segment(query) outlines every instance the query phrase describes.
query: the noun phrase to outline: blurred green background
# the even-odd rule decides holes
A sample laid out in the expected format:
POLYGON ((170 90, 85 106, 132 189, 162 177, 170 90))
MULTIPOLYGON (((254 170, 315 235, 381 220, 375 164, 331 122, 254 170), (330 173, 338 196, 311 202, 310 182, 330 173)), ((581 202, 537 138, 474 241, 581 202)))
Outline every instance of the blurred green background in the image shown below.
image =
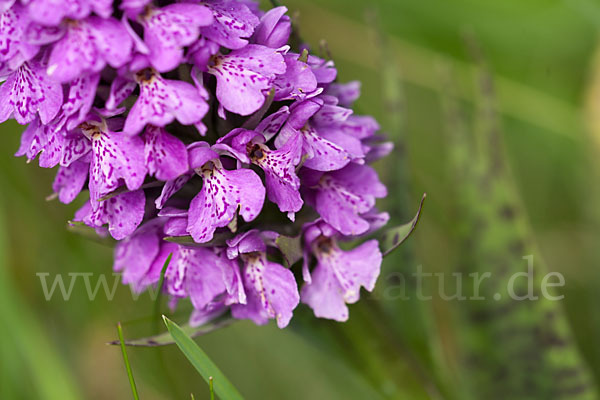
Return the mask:
MULTIPOLYGON (((376 293, 352 308, 348 325, 314 320, 303 306, 297 313, 297 321, 284 331, 242 322, 199 338, 198 342, 242 392, 250 399, 481 398, 596 398, 594 383, 600 375, 600 313, 596 312, 600 299, 600 192, 597 185, 600 162, 600 64, 596 59, 600 6, 589 0, 492 0, 375 0, 370 2, 341 0, 285 0, 292 14, 297 13, 300 33, 318 51, 320 40, 325 39, 342 81, 360 79, 363 83, 357 113, 374 115, 398 145, 393 157, 377 165, 391 193, 380 207, 391 212, 394 225, 410 220, 424 191, 429 196, 418 229, 401 250, 386 260, 376 293), (560 271, 564 276, 563 301, 511 308, 505 313, 495 313, 499 306, 487 303, 403 300, 392 297, 396 273, 409 274, 419 266, 428 272, 523 270, 527 254, 535 254, 536 271, 560 271), (488 70, 493 77, 495 95, 481 91, 477 82, 488 70), (498 115, 497 126, 485 111, 493 98, 498 115), (510 218, 499 218, 494 207, 511 206, 510 218), (486 68, 481 76, 479 53, 468 49, 470 42, 480 49, 486 68), (514 252, 504 244, 520 242, 514 252), (510 335, 500 332, 509 325, 514 331, 510 335), (495 156, 503 168, 494 169, 495 156)), ((12 157, 18 146, 20 128, 7 122, 2 128, 5 142, 0 153, 0 399, 119 399, 131 396, 119 349, 104 344, 116 338, 116 322, 122 321, 127 338, 152 334, 153 305, 146 293, 134 302, 127 287, 119 285, 113 302, 101 295, 89 302, 83 285, 77 284, 68 303, 57 296, 46 302, 36 273, 111 272, 112 249, 68 232, 64 227, 80 203, 63 206, 56 201, 46 202, 54 172, 12 157)), ((161 349, 130 349, 129 355, 142 399, 208 398, 206 385, 174 346, 161 349)))

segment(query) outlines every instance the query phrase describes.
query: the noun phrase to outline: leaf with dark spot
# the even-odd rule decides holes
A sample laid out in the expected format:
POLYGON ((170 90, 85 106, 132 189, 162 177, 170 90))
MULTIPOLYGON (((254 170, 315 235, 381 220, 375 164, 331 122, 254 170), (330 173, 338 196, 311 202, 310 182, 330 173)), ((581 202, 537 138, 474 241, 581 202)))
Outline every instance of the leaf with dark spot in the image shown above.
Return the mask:
POLYGON ((283 255, 285 261, 288 267, 290 267, 302 258, 302 254, 301 237, 300 235, 294 237, 284 236, 286 235, 281 235, 276 239, 275 243, 283 255))
POLYGON ((383 234, 380 240, 381 249, 384 257, 390 254, 402 244, 411 234, 414 230, 420 218, 426 195, 427 194, 423 194, 418 210, 414 218, 407 223, 400 226, 389 229, 383 234))

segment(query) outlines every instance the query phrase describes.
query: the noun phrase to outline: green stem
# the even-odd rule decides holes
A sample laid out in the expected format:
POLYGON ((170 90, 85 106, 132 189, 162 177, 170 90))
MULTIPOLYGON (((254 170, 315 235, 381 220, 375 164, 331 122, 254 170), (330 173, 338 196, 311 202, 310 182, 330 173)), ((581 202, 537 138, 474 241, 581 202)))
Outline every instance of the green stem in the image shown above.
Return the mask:
POLYGON ((137 390, 137 389, 130 364, 126 349, 124 342, 123 334, 122 329, 120 321, 117 325, 118 334, 121 348, 125 365, 133 395, 135 400, 139 400, 139 396, 137 390))

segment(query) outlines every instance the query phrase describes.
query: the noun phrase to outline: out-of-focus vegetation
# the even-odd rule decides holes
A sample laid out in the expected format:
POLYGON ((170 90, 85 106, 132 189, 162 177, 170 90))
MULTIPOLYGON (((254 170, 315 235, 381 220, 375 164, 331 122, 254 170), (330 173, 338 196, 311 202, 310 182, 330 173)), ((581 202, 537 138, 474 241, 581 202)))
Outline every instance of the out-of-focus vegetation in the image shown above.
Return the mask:
MULTIPOLYGON (((377 165, 391 195, 379 205, 392 213, 392 226, 412 219, 424 191, 428 196, 418 229, 402 248, 385 260, 377 291, 352 308, 348 324, 316 321, 305 307, 299 309, 292 327, 281 332, 275 326, 259 327, 244 321, 199 338, 198 342, 246 398, 277 399, 452 398, 595 398, 595 382, 600 381, 600 314, 595 310, 600 301, 600 123, 600 62, 595 58, 600 20, 600 7, 590 0, 475 1, 376 0, 371 2, 340 0, 285 0, 292 13, 297 12, 300 34, 318 52, 321 38, 338 66, 340 81, 362 79, 363 95, 357 104, 359 113, 374 114, 398 145, 393 156, 377 165), (493 272, 496 286, 482 286, 482 296, 498 293, 510 273, 527 270, 527 255, 533 255, 536 275, 556 270, 566 277, 559 302, 445 301, 434 295, 432 300, 417 300, 412 273, 420 267, 426 273, 446 273, 447 294, 454 293, 451 272, 493 272), (412 300, 401 300, 400 286, 412 300)), ((116 338, 116 322, 121 321, 127 338, 155 334, 154 305, 147 293, 134 302, 128 288, 120 285, 112 302, 101 294, 89 302, 84 285, 76 284, 70 302, 58 296, 46 302, 37 273, 91 272, 94 286, 98 274, 111 272, 111 248, 67 232, 64 226, 78 206, 45 201, 54 173, 12 157, 18 146, 20 127, 5 123, 0 162, 0 399, 120 399, 132 396, 119 349, 104 344, 116 338)), ((127 349, 141 399, 209 398, 208 388, 175 346, 127 349)), ((424 289, 438 293, 432 276, 424 289)), ((171 319, 183 321, 186 313, 176 313, 171 319)))

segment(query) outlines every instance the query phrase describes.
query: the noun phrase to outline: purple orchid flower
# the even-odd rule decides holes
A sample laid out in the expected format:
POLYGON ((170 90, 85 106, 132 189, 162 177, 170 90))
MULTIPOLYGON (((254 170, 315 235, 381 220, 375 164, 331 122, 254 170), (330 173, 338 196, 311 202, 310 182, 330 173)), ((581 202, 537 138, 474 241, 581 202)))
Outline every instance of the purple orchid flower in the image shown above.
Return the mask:
MULTIPOLYGON (((213 249, 200 247, 190 247, 178 246, 165 273, 165 286, 168 293, 176 297, 189 297, 195 309, 203 310, 218 297, 239 296, 238 290, 244 290, 238 285, 241 280, 238 264, 221 254, 217 254, 213 249)), ((242 294, 241 298, 245 300, 245 294, 242 294)))
POLYGON ((130 284, 135 292, 140 292, 150 285, 155 284, 159 281, 163 265, 170 253, 161 250, 172 245, 176 248, 176 245, 162 241, 162 228, 165 221, 161 219, 154 219, 143 224, 131 235, 122 240, 115 246, 114 255, 114 270, 122 273, 123 284, 130 284))
POLYGON ((75 79, 70 85, 68 95, 62 107, 62 112, 61 117, 62 123, 66 125, 67 130, 73 130, 80 124, 84 122, 92 107, 99 81, 101 75, 97 74, 91 74, 75 79))
POLYGON ((82 190, 88 178, 90 167, 89 162, 76 160, 67 167, 60 166, 52 186, 53 191, 57 194, 59 201, 66 204, 71 203, 79 194, 82 190))
POLYGON ((197 146, 192 147, 189 151, 189 157, 190 165, 203 180, 203 186, 199 193, 191 200, 187 230, 196 242, 203 243, 211 240, 216 229, 227 226, 236 216, 238 212, 245 221, 249 222, 256 218, 260 212, 264 203, 265 189, 258 175, 250 169, 244 169, 228 170, 224 168, 218 154, 209 148, 205 142, 199 142, 197 146))
POLYGON ((278 134, 281 128, 290 116, 289 106, 284 106, 280 108, 280 109, 264 118, 257 126, 254 130, 260 133, 264 136, 266 141, 269 141, 278 134))
POLYGON ((143 13, 147 6, 152 3, 152 0, 122 0, 119 7, 129 19, 136 19, 137 16, 143 13))
POLYGON ((146 69, 136 74, 136 79, 140 87, 140 93, 139 97, 131 109, 125 123, 124 131, 131 135, 138 134, 146 124, 150 124, 163 127, 177 119, 182 125, 195 125, 201 132, 205 131, 202 123, 202 119, 209 109, 206 100, 208 96, 204 88, 200 89, 189 83, 181 81, 163 79, 159 74, 150 69, 146 69))
POLYGON ((101 71, 107 64, 115 68, 122 66, 130 59, 133 42, 122 23, 112 18, 102 18, 95 16, 91 16, 83 20, 66 22, 65 27, 66 32, 63 37, 53 45, 48 64, 47 74, 62 82, 70 82, 85 73, 95 73, 101 71))
POLYGON ((92 11, 104 18, 108 18, 112 13, 112 0, 21 0, 22 3, 28 7, 29 14, 33 20, 41 24, 52 26, 60 24, 63 19, 68 18, 74 20, 82 19, 88 16, 92 11))
POLYGON ((118 243, 115 249, 115 255, 114 270, 123 273, 123 283, 131 285, 133 290, 138 293, 149 286, 158 284, 164 266, 169 255, 172 257, 165 272, 165 291, 173 296, 180 297, 194 295, 194 303, 200 310, 216 296, 227 290, 226 281, 235 270, 230 271, 230 261, 224 257, 220 257, 210 250, 189 248, 163 240, 165 236, 165 218, 156 218, 142 224, 134 233, 118 243), (202 275, 208 265, 215 267, 206 271, 212 279, 207 279, 199 284, 193 276, 202 275))
POLYGON ((143 134, 145 165, 147 166, 149 174, 160 180, 165 181, 172 180, 184 174, 189 170, 187 149, 181 140, 170 134, 164 128, 148 125, 143 134))
POLYGON ((225 313, 228 309, 223 301, 209 303, 203 310, 194 309, 191 314, 188 322, 191 327, 198 327, 204 325, 225 313))
POLYGON ((295 103, 291 111, 290 117, 275 140, 275 146, 279 148, 283 147, 289 138, 294 137, 299 133, 303 141, 303 154, 306 158, 303 166, 320 171, 333 171, 342 168, 352 160, 352 156, 345 146, 352 149, 360 148, 362 152, 362 149, 360 141, 351 137, 342 135, 336 135, 333 137, 325 137, 314 127, 309 123, 309 119, 319 112, 324 105, 321 99, 316 98, 303 101, 299 103, 295 103))
POLYGON ((276 89, 274 100, 278 101, 282 100, 303 99, 312 94, 317 90, 317 80, 310 66, 305 62, 299 59, 300 55, 293 53, 289 53, 284 56, 286 67, 285 73, 276 77, 274 81, 274 85, 276 89))
POLYGON ((345 83, 333 83, 328 86, 325 94, 336 97, 340 106, 347 107, 351 107, 353 104, 360 96, 361 83, 358 81, 353 81, 345 83))
POLYGON ((188 171, 188 172, 174 179, 167 181, 163 187, 161 193, 155 201, 155 205, 158 210, 161 210, 172 196, 184 187, 184 186, 196 173, 192 171, 188 171))
POLYGON ((343 322, 347 320, 349 315, 347 304, 351 304, 359 301, 361 285, 367 290, 372 291, 380 271, 382 256, 376 240, 370 240, 348 252, 340 249, 335 238, 338 233, 330 226, 322 221, 305 226, 305 244, 317 258, 317 264, 312 273, 311 280, 302 287, 301 296, 302 302, 310 306, 317 317, 331 319, 343 322))
POLYGON ((284 73, 287 68, 282 55, 276 50, 261 45, 248 45, 242 49, 235 50, 228 54, 214 56, 212 65, 208 65, 208 72, 216 76, 217 80, 216 96, 220 103, 226 110, 242 115, 250 115, 263 105, 268 91, 271 87, 276 75, 284 73))
POLYGON ((0 12, 3 12, 9 9, 14 5, 16 0, 0 0, 0 12))
POLYGON ((310 65, 317 80, 320 85, 324 85, 332 83, 336 79, 337 75, 337 70, 334 65, 333 61, 329 60, 324 60, 318 57, 309 54, 307 62, 310 65))
POLYGON ((170 71, 178 66, 183 59, 184 47, 192 44, 198 39, 200 28, 213 24, 213 13, 206 7, 201 5, 180 3, 181 4, 173 4, 160 8, 149 7, 139 16, 139 20, 144 27, 144 41, 149 51, 148 57, 152 66, 160 72, 170 71))
POLYGON ((62 153, 60 161, 60 165, 66 167, 70 166, 74 162, 79 160, 84 161, 91 162, 91 155, 92 145, 90 140, 79 130, 75 129, 66 133, 62 149, 62 153))
POLYGON ((84 223, 88 226, 95 228, 99 228, 108 223, 108 231, 113 238, 117 240, 121 240, 132 234, 142 221, 144 216, 145 208, 145 195, 143 190, 137 190, 135 191, 122 193, 103 201, 90 200, 80 209, 76 212, 74 221, 84 223))
POLYGON ((30 43, 27 38, 30 21, 29 15, 26 9, 18 3, 11 8, 2 9, 0 16, 0 62, 6 63, 9 69, 13 70, 18 68, 22 63, 31 59, 38 53, 39 49, 38 45, 30 43))
POLYGON ((39 162, 40 167, 47 168, 53 168, 61 161, 65 137, 64 132, 59 126, 53 125, 42 125, 38 119, 35 119, 26 129, 21 138, 21 142, 19 150, 15 154, 15 156, 27 156, 28 162, 33 160, 40 153, 39 162))
POLYGON ((193 65, 200 71, 205 71, 208 69, 208 65, 212 62, 213 57, 219 53, 220 47, 217 43, 205 38, 206 37, 202 37, 188 48, 188 57, 193 65))
POLYGON ((283 6, 279 6, 272 9, 267 12, 261 17, 259 25, 255 29, 251 42, 273 48, 279 48, 287 44, 291 31, 291 21, 289 16, 285 15, 287 8, 283 6))
POLYGON ((170 236, 186 236, 187 234, 186 227, 187 229, 187 224, 188 210, 175 207, 165 207, 158 212, 157 216, 166 218, 164 229, 165 235, 170 236))
POLYGON ((144 161, 144 143, 140 137, 130 137, 120 132, 112 131, 104 119, 98 120, 90 120, 80 126, 83 134, 90 140, 92 151, 90 175, 90 195, 92 201, 96 201, 115 190, 124 182, 128 189, 132 191, 140 188, 143 183, 147 170, 144 161))
POLYGON ((0 123, 13 116, 19 124, 26 124, 33 121, 38 114, 42 124, 49 124, 60 110, 63 100, 63 90, 61 84, 46 75, 45 68, 39 62, 25 62, 17 70, 10 74, 0 89, 0 123))
POLYGON ((302 142, 299 134, 287 141, 285 145, 279 149, 273 150, 264 144, 266 138, 259 132, 237 129, 220 139, 215 147, 219 147, 219 143, 227 144, 228 148, 232 149, 240 160, 244 162, 250 162, 260 167, 265 173, 266 190, 269 199, 276 204, 282 212, 287 212, 290 219, 294 221, 294 213, 299 211, 302 207, 303 203, 299 190, 300 186, 300 180, 296 174, 296 167, 301 161, 302 142))
POLYGON ((368 149, 365 156, 365 162, 371 163, 387 156, 393 151, 394 147, 394 143, 389 141, 385 141, 384 137, 372 137, 362 141, 368 149))
POLYGON ((105 108, 101 111, 111 114, 118 115, 125 111, 124 109, 120 110, 116 108, 132 94, 137 86, 136 82, 118 74, 112 81, 110 86, 109 95, 105 102, 105 108))
POLYGON ((375 170, 368 166, 351 163, 342 169, 327 173, 319 172, 304 168, 301 178, 306 189, 307 199, 315 208, 321 217, 330 225, 344 235, 360 235, 367 231, 371 225, 360 215, 366 213, 374 207, 376 198, 381 198, 387 196, 387 188, 380 182, 375 170))
POLYGON ((81 192, 89 191, 89 199, 73 219, 93 228, 100 236, 117 239, 114 269, 123 273, 123 281, 137 293, 158 283, 167 257, 172 256, 166 272, 164 290, 170 297, 171 306, 188 297, 194 307, 189 323, 196 327, 225 313, 262 324, 274 319, 281 328, 288 325, 300 298, 314 310, 315 315, 342 321, 348 318, 347 304, 358 300, 360 287, 372 290, 382 260, 376 241, 369 241, 349 251, 342 251, 336 241, 359 239, 385 225, 390 215, 375 208, 376 199, 386 195, 386 189, 368 163, 388 154, 394 146, 378 133, 380 127, 372 117, 355 115, 351 107, 360 94, 360 83, 339 84, 333 61, 290 51, 291 20, 282 6, 263 13, 255 0, 181 0, 177 1, 113 0, 0 0, 0 76, 6 80, 0 87, 0 122, 12 117, 26 126, 17 154, 46 168, 59 166, 52 188, 53 196, 65 204, 74 201, 81 192), (303 263, 296 259, 296 252, 284 250, 293 237, 304 240, 303 263), (264 207, 265 196, 292 220, 269 215, 272 206, 264 207), (293 271, 300 265, 305 284, 300 297, 293 271), (206 141, 198 141, 190 125, 194 125, 206 141), (193 246, 179 245, 190 237, 197 243, 193 246), (278 232, 262 230, 267 224, 278 232), (301 212, 302 224, 294 219, 301 212))
POLYGON ((252 35, 256 26, 260 23, 259 19, 246 5, 234 0, 207 0, 200 3, 205 5, 212 11, 214 18, 214 24, 201 28, 201 34, 208 39, 230 49, 240 49, 247 45, 249 39, 252 35))
POLYGON ((246 304, 232 304, 231 309, 234 318, 243 319, 249 319, 260 325, 267 323, 269 319, 275 319, 279 328, 283 328, 287 326, 293 315, 293 311, 299 303, 299 295, 295 279, 291 271, 279 264, 267 260, 266 253, 266 247, 257 230, 252 230, 236 237, 228 242, 229 247, 228 256, 233 257, 239 256, 243 264, 243 282, 247 298, 246 304))

